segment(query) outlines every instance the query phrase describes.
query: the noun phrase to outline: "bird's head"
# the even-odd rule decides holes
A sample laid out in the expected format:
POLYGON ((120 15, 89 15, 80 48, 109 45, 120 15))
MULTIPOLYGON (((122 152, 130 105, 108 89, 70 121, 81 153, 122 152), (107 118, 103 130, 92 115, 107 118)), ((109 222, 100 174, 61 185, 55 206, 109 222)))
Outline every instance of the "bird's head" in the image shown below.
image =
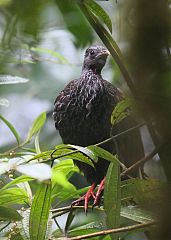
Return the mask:
POLYGON ((107 57, 110 53, 109 52, 106 48, 102 46, 99 46, 95 45, 97 46, 92 46, 87 49, 85 53, 84 58, 83 70, 88 69, 88 70, 92 70, 96 73, 100 73, 106 62, 107 57))

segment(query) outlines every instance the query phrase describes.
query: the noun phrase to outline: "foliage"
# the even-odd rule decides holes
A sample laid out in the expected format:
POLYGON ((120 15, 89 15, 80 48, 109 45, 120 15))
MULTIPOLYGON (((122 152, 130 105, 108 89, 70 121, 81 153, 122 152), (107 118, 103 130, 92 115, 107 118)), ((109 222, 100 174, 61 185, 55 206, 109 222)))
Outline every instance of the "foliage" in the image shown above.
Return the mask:
MULTIPOLYGON (((145 209, 147 199, 150 192, 153 202, 160 203, 159 198, 155 195, 160 196, 160 192, 163 187, 159 182, 152 180, 143 180, 135 179, 122 182, 120 187, 119 166, 119 162, 114 156, 98 146, 90 146, 86 148, 70 145, 58 145, 55 149, 36 153, 36 149, 29 149, 25 147, 31 139, 36 136, 45 123, 45 113, 43 113, 34 121, 25 141, 14 148, 0 154, 1 160, 0 165, 3 184, 0 191, 0 207, 2 211, 0 215, 1 221, 2 236, 9 234, 9 225, 13 231, 13 235, 21 234, 20 239, 47 239, 53 236, 57 236, 57 232, 52 230, 52 219, 57 218, 57 212, 60 215, 66 213, 65 209, 59 210, 63 203, 70 201, 74 198, 77 198, 87 190, 88 188, 76 189, 69 179, 74 173, 78 171, 77 167, 73 164, 73 160, 83 161, 88 164, 92 165, 93 161, 97 161, 99 156, 111 162, 106 179, 104 198, 104 207, 96 209, 106 215, 106 223, 109 228, 116 228, 120 226, 119 220, 120 216, 128 221, 132 221, 141 223, 145 223, 156 220, 151 211, 145 209), (3 228, 3 224, 8 221, 8 227, 3 228), (133 206, 130 202, 138 203, 137 207, 133 206), (18 204, 17 210, 13 210, 16 204, 18 204), (2 177, 6 175, 8 182, 2 177), (16 225, 14 230, 14 220, 16 225), (33 184, 34 182, 34 190, 32 188, 33 184), (53 209, 56 205, 58 208, 53 209)), ((68 237, 72 236, 96 232, 103 227, 96 227, 93 230, 92 226, 101 226, 101 221, 87 225, 74 228, 71 221, 76 217, 75 208, 69 208, 70 213, 68 216, 64 230, 58 229, 63 232, 58 234, 58 236, 65 233, 68 237)), ((10 124, 10 131, 15 132, 14 127, 10 124)), ((9 121, 4 121, 5 124, 9 125, 9 121)), ((112 235, 114 239, 118 235, 112 235)), ((104 223, 103 229, 107 228, 104 223)), ((38 141, 35 137, 34 141, 38 141)))

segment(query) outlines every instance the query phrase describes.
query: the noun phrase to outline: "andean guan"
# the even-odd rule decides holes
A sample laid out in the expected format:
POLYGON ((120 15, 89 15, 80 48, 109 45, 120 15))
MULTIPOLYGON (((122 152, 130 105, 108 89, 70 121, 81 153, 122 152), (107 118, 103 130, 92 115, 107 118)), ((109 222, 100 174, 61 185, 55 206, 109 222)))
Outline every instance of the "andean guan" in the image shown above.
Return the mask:
MULTIPOLYGON (((55 105, 53 115, 56 129, 58 130, 65 144, 71 144, 83 146, 89 146, 100 142, 110 137, 111 133, 111 125, 110 120, 112 112, 117 103, 123 99, 123 96, 120 90, 107 81, 102 78, 101 71, 105 64, 109 51, 102 46, 91 46, 86 50, 81 75, 78 79, 72 81, 66 86, 64 90, 60 92, 55 101, 55 105)), ((138 129, 136 129, 127 134, 121 135, 115 142, 111 141, 100 146, 114 154, 117 154, 121 162, 125 164, 128 167, 144 156, 143 147, 140 134, 138 129)), ((84 174, 88 182, 92 184, 90 188, 86 194, 73 203, 78 204, 82 201, 84 201, 85 211, 87 211, 88 203, 90 198, 94 198, 94 204, 98 203, 103 190, 105 177, 110 162, 100 158, 97 163, 94 163, 95 168, 93 168, 89 165, 79 161, 75 161, 75 163, 84 174), (94 189, 99 183, 100 185, 95 195, 94 189)), ((131 117, 129 116, 117 124, 112 130, 112 134, 116 134, 136 125, 136 121, 131 117)), ((137 170, 132 172, 132 176, 137 177, 137 170)))

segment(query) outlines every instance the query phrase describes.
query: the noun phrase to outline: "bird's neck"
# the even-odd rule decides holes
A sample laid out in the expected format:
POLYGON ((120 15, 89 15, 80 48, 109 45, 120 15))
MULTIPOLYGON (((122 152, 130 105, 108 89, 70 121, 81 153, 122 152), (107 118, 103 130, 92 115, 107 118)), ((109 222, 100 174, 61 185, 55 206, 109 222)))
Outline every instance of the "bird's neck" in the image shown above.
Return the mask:
POLYGON ((98 69, 94 68, 89 69, 91 68, 83 68, 82 71, 81 76, 83 76, 90 75, 88 76, 98 75, 101 79, 101 71, 98 71, 98 69))

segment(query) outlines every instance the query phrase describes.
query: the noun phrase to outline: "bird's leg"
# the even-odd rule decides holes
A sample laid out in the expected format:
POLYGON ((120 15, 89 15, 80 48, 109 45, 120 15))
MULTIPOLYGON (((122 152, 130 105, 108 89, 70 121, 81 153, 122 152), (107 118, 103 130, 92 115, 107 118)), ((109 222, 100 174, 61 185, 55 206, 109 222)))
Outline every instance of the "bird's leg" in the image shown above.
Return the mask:
POLYGON ((80 205, 81 202, 84 201, 84 207, 85 213, 87 213, 88 205, 88 203, 91 197, 93 197, 94 200, 96 197, 94 193, 94 188, 95 190, 96 185, 97 184, 93 183, 85 195, 84 195, 72 203, 72 206, 75 206, 80 205))
POLYGON ((99 203, 101 196, 102 191, 103 193, 105 181, 105 176, 104 178, 100 183, 95 197, 94 200, 93 206, 95 206, 99 203))

